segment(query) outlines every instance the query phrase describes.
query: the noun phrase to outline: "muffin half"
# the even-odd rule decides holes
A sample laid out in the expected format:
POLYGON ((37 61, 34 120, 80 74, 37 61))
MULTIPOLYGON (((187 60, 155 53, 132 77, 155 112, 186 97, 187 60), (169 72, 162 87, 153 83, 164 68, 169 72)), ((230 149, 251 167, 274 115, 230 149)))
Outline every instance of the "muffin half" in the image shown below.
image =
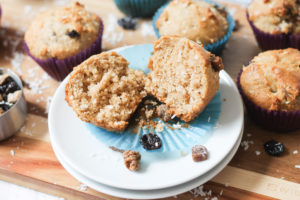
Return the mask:
POLYGON ((202 46, 188 39, 175 36, 163 36, 154 43, 154 53, 149 62, 148 67, 151 71, 147 76, 146 87, 146 91, 156 97, 160 101, 167 105, 169 113, 178 117, 187 122, 191 121, 204 110, 206 106, 214 96, 219 87, 219 71, 224 68, 221 58, 218 57, 205 50, 202 46))
POLYGON ((109 130, 118 132, 123 130, 127 127, 129 118, 134 112, 144 96, 146 96, 146 92, 144 90, 144 84, 145 76, 142 71, 138 71, 128 68, 128 63, 126 59, 114 52, 108 52, 93 56, 75 68, 71 75, 65 88, 66 100, 76 113, 81 120, 109 130))

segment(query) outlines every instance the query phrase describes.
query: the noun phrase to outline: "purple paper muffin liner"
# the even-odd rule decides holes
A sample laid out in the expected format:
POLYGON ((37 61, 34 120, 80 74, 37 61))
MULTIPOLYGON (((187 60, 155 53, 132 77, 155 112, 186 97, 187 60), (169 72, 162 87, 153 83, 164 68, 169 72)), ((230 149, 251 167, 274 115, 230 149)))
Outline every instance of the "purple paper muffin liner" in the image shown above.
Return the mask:
POLYGON ((280 132, 286 132, 295 130, 300 128, 300 110, 298 111, 280 111, 268 110, 261 107, 252 102, 244 93, 240 84, 240 78, 243 71, 243 68, 239 73, 237 79, 237 83, 238 89, 241 95, 248 113, 249 113, 250 117, 258 124, 263 127, 270 130, 280 132))
POLYGON ((72 56, 62 59, 51 58, 47 59, 41 59, 37 58, 31 54, 27 45, 25 41, 24 42, 24 50, 27 55, 28 55, 37 63, 53 78, 59 81, 61 81, 72 71, 74 67, 78 65, 82 62, 88 58, 93 55, 101 52, 101 46, 103 30, 104 26, 102 21, 99 17, 100 23, 100 28, 97 39, 95 41, 92 45, 84 50, 81 51, 72 56))
POLYGON ((282 49, 283 49, 291 47, 298 49, 300 49, 300 34, 270 34, 258 29, 250 20, 249 17, 248 12, 246 12, 247 18, 248 21, 252 29, 256 39, 259 45, 262 50, 282 49))

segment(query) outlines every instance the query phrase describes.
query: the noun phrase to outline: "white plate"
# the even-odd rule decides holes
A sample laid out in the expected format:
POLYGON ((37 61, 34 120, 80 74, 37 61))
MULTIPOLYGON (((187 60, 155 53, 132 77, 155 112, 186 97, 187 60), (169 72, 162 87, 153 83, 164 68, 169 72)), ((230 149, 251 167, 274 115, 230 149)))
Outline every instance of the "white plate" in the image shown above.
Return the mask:
MULTIPOLYGON (((215 176, 228 164, 235 154, 238 149, 240 142, 242 138, 242 131, 237 142, 233 148, 227 156, 214 168, 205 174, 190 181, 176 186, 162 189, 154 190, 129 190, 112 187, 99 183, 88 178, 78 172, 74 169, 56 152, 55 153, 58 159, 65 169, 74 177, 79 181, 93 189, 106 194, 113 196, 122 198, 137 199, 152 199, 163 198, 180 194, 190 190, 199 186, 203 184, 208 181, 215 176)), ((54 149, 55 152, 55 146, 54 149)))
MULTIPOLYGON (((160 189, 175 186, 189 181, 204 174, 219 164, 225 158, 236 143, 241 133, 244 117, 242 102, 239 94, 234 82, 225 71, 220 71, 220 90, 222 99, 226 99, 222 105, 222 109, 219 120, 210 137, 203 145, 209 150, 209 159, 204 162, 198 163, 193 162, 190 155, 184 156, 177 156, 167 154, 153 153, 143 154, 141 169, 137 172, 132 172, 127 169, 123 163, 121 153, 113 152, 88 132, 84 124, 67 104, 64 99, 65 95, 64 90, 68 77, 61 83, 55 94, 51 104, 48 121, 51 141, 56 144, 56 150, 61 156, 65 160, 78 172, 90 179, 103 184, 124 189, 143 190, 160 189), (151 159, 153 161, 147 162, 151 159)), ((114 50, 119 52, 119 49, 114 50)))

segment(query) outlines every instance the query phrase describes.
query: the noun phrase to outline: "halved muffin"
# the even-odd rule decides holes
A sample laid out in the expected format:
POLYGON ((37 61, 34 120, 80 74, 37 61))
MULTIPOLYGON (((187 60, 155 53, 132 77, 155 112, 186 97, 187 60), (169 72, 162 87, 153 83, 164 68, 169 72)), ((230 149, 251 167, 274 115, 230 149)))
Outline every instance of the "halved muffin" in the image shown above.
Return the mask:
POLYGON ((145 76, 142 71, 138 71, 128 68, 129 63, 126 59, 114 52, 106 52, 91 57, 80 65, 75 67, 69 79, 65 89, 66 96, 66 100, 76 113, 81 120, 112 131, 121 131, 125 129, 128 124, 128 121, 130 117, 134 112, 142 99, 146 94, 144 87, 145 76))
POLYGON ((206 106, 214 96, 219 87, 219 71, 224 68, 221 58, 214 55, 203 48, 203 47, 189 39, 175 36, 163 36, 154 43, 154 53, 149 61, 148 68, 152 71, 148 74, 145 88, 148 93, 150 93, 160 101, 167 105, 169 113, 178 117, 187 122, 191 121, 204 110, 206 106))

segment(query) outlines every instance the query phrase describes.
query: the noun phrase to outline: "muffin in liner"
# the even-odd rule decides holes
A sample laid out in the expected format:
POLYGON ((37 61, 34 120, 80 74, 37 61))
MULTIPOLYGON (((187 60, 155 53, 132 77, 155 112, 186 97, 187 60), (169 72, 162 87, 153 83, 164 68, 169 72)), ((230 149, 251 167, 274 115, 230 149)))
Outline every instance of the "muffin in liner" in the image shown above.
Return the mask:
POLYGON ((95 54, 97 54, 101 52, 101 44, 102 40, 103 28, 104 28, 102 20, 99 17, 100 23, 100 28, 97 39, 87 48, 79 52, 72 56, 61 59, 52 58, 46 59, 41 59, 37 58, 31 54, 29 49, 25 41, 24 42, 24 50, 27 55, 28 55, 37 63, 53 78, 59 81, 61 81, 71 72, 73 68, 91 56, 95 54))
POLYGON ((247 15, 247 19, 252 29, 258 44, 262 50, 280 49, 284 49, 290 47, 297 48, 295 49, 300 49, 300 34, 271 34, 263 31, 259 29, 250 21, 248 12, 245 14, 247 15))
POLYGON ((157 9, 167 1, 168 0, 114 0, 115 3, 119 10, 125 14, 126 16, 135 17, 151 17, 157 9))
POLYGON ((261 126, 265 128, 273 131, 282 132, 286 132, 295 130, 300 128, 300 110, 298 111, 282 111, 268 110, 257 105, 250 100, 244 93, 240 84, 240 78, 243 71, 243 68, 239 73, 237 79, 237 83, 238 89, 243 99, 246 109, 247 107, 247 112, 253 120, 261 126))
MULTIPOLYGON (((149 128, 145 126, 141 128, 129 128, 120 133, 117 133, 103 129, 92 124, 86 123, 85 124, 90 133, 93 135, 104 144, 108 146, 113 146, 122 149, 126 149, 143 152, 163 152, 165 153, 187 151, 191 149, 196 144, 203 144, 213 135, 213 129, 217 127, 217 123, 221 114, 222 106, 222 100, 220 91, 218 91, 202 113, 196 117, 193 121, 188 123, 188 125, 182 121, 175 123, 166 123, 159 119, 153 119, 162 125, 159 131, 154 127, 149 128), (147 134, 151 132, 156 134, 161 138, 162 144, 161 148, 159 149, 149 151, 144 149, 140 143, 140 138, 143 134, 147 134)), ((149 58, 150 58, 153 51, 153 45, 147 44, 142 45, 136 45, 117 52, 130 62, 129 67, 136 70, 142 70, 146 73, 150 72, 147 67, 149 58)))
MULTIPOLYGON (((219 55, 220 55, 225 47, 226 44, 232 33, 235 26, 235 22, 233 18, 226 8, 225 8, 227 15, 228 31, 226 35, 221 39, 214 43, 204 46, 204 48, 214 54, 219 55)), ((156 22, 159 18, 163 11, 167 6, 170 2, 167 2, 166 4, 159 8, 155 14, 154 15, 152 20, 152 24, 156 35, 159 39, 160 37, 160 35, 158 30, 156 26, 156 22)), ((219 7, 225 7, 220 4, 214 1, 210 0, 200 0, 211 4, 215 4, 219 7)))

